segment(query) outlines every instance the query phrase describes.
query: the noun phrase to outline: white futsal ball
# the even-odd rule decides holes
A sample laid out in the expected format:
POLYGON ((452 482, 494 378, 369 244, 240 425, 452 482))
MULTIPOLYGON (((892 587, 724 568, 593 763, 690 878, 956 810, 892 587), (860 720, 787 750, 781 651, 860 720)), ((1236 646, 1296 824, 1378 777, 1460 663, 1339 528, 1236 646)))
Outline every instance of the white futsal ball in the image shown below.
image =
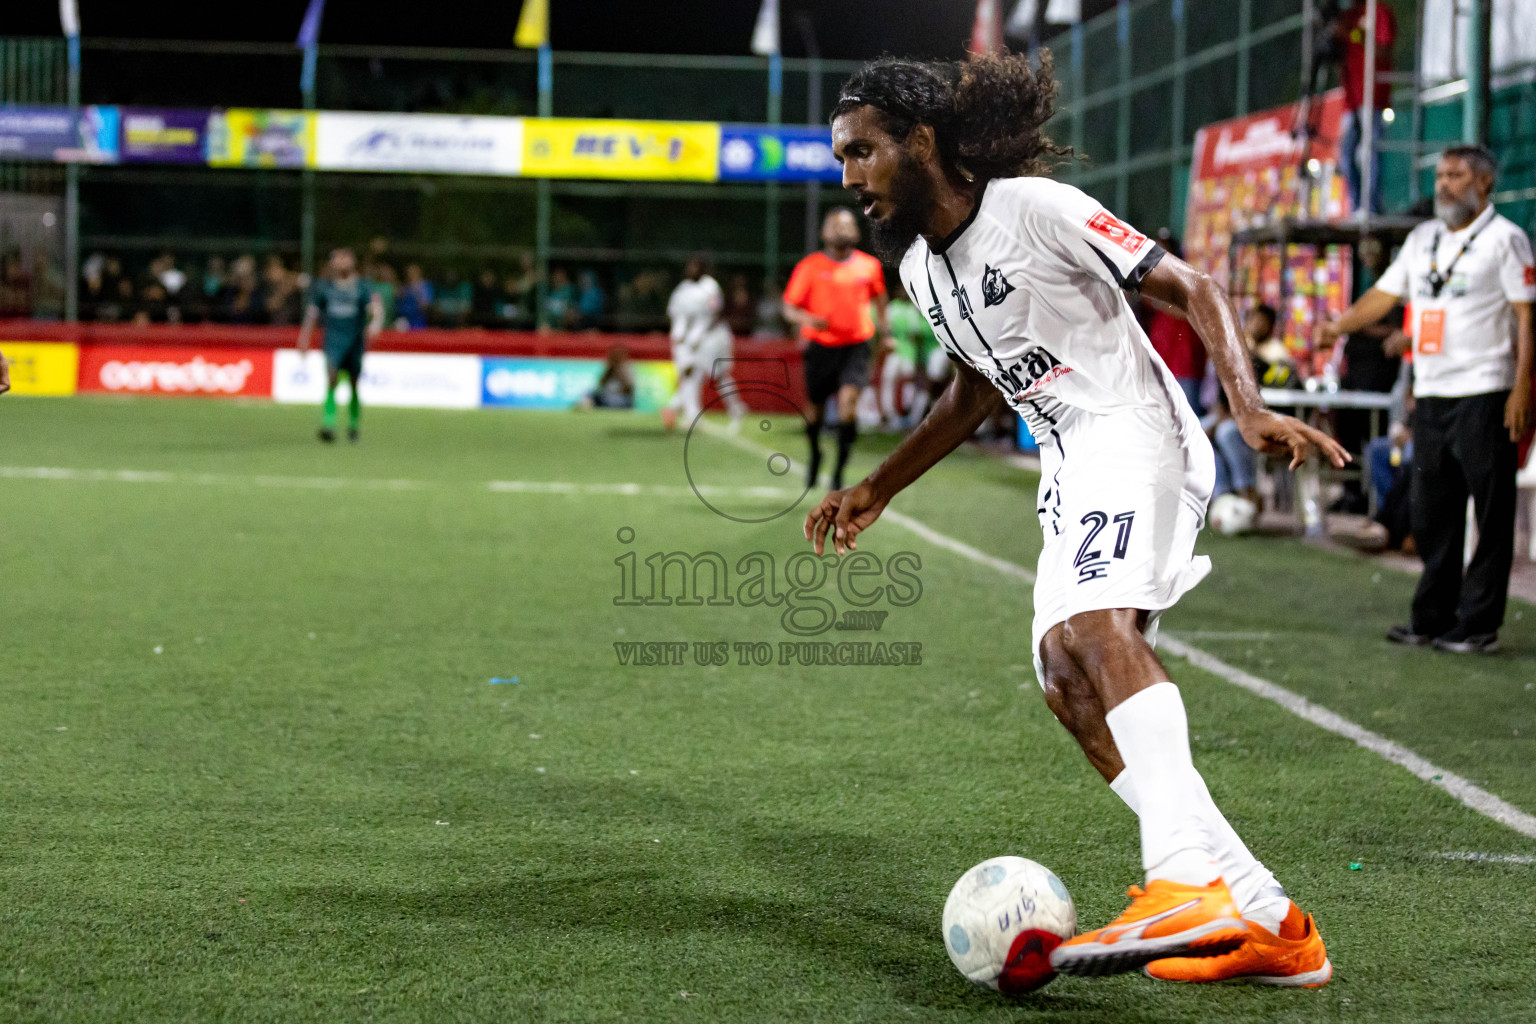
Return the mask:
POLYGON ((1076 934, 1076 910, 1066 887, 1053 872, 1032 860, 1010 856, 992 858, 968 870, 955 884, 946 902, 941 922, 946 948, 953 963, 970 981, 1014 996, 1045 985, 1056 974, 1050 964, 1050 953, 1057 945, 1076 934))
POLYGON ((1236 493, 1226 493, 1216 498, 1211 504, 1208 519, 1211 527, 1223 535, 1233 536, 1245 533, 1252 529, 1258 514, 1257 506, 1250 500, 1236 493))

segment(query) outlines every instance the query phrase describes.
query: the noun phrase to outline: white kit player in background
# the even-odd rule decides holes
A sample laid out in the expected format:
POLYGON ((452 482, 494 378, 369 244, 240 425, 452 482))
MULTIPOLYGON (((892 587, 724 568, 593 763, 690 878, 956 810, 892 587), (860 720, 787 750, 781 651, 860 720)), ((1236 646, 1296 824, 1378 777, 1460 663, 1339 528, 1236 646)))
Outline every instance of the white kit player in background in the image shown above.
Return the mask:
POLYGON ((1326 435, 1263 407, 1235 309, 1221 288, 1073 187, 1043 177, 1044 159, 1062 152, 1039 130, 1052 113, 1055 88, 1048 54, 1036 72, 1023 55, 998 55, 945 64, 883 58, 859 70, 845 84, 833 115, 833 149, 870 223, 876 253, 899 263, 901 280, 959 370, 928 416, 869 477, 852 488, 828 494, 804 522, 806 535, 820 555, 830 530, 837 553, 849 551, 895 495, 960 445, 1005 404, 1024 418, 1041 447, 1042 472, 1036 511, 1045 538, 1035 587, 1030 649, 1048 705, 1108 783, 1139 817, 1145 887, 1132 886, 1130 907, 1108 926, 1074 937, 1052 951, 1051 965, 1063 973, 1098 975, 1143 968, 1154 978, 1187 981, 1245 980, 1299 987, 1325 984, 1332 970, 1316 929, 1227 823, 1193 764, 1182 696, 1153 650, 1159 617, 1210 571, 1209 560, 1193 553, 1214 481, 1214 453, 1176 383, 1136 321, 1125 292, 1136 291, 1187 318, 1206 344, 1247 444, 1299 464, 1317 450, 1340 467, 1349 456, 1326 435))
POLYGON ((668 432, 675 429, 680 414, 686 430, 691 427, 701 412, 703 388, 707 380, 713 379, 729 413, 731 430, 737 430, 747 407, 738 394, 729 372, 733 351, 733 337, 729 326, 722 318, 724 302, 722 289, 709 273, 703 257, 691 257, 685 265, 684 276, 671 294, 668 304, 673 360, 677 378, 676 390, 661 414, 668 432))

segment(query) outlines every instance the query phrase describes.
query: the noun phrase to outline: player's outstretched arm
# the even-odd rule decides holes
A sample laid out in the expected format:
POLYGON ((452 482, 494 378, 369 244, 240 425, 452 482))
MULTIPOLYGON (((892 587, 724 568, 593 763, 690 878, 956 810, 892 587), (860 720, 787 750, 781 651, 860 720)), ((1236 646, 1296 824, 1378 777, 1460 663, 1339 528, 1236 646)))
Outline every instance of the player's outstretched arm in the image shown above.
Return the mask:
POLYGON ((313 305, 308 305, 301 325, 297 343, 297 350, 302 353, 307 353, 310 347, 312 334, 318 320, 319 314, 318 308, 313 305))
POLYGON ((1336 467, 1342 468, 1353 457, 1332 438, 1292 417, 1277 414, 1267 408, 1262 400, 1236 311, 1227 295, 1210 277, 1171 255, 1165 255, 1141 282, 1141 293, 1181 310, 1204 343, 1243 438, 1252 449, 1274 455, 1289 455, 1292 470, 1304 463, 1314 447, 1336 467))
POLYGON ((807 515, 803 531, 819 556, 824 553, 827 532, 833 531, 833 548, 839 556, 856 547, 856 537, 874 523, 892 498, 957 448, 1005 403, 1002 395, 984 376, 968 366, 962 365, 929 414, 872 474, 853 488, 831 492, 807 515))

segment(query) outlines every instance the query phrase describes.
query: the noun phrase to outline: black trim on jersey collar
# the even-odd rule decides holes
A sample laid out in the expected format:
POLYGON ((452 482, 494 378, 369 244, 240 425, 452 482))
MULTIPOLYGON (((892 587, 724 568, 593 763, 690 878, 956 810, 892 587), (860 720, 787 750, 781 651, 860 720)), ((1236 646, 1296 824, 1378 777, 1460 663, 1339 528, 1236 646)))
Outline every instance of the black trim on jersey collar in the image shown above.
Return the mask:
POLYGON ((1132 270, 1128 276, 1122 274, 1116 264, 1095 245, 1089 241, 1088 246, 1109 270, 1119 287, 1126 290, 1139 290, 1142 281, 1161 260, 1166 253, 1162 247, 1155 244, 1137 265, 1132 270))
POLYGON ((930 245, 930 251, 935 255, 943 255, 966 230, 974 221, 978 215, 985 197, 987 188, 990 183, 990 178, 978 192, 972 209, 965 219, 951 232, 936 245, 930 245))

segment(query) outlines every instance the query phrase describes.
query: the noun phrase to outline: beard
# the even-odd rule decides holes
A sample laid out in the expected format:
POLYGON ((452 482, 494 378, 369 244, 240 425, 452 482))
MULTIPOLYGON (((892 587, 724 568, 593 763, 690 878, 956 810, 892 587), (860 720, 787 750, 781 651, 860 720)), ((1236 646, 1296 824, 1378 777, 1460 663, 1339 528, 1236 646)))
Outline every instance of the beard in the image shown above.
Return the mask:
POLYGON ((1436 217, 1453 229, 1459 229, 1470 223, 1478 213, 1478 198, 1475 192, 1469 188, 1458 196, 1448 198, 1436 194, 1434 208, 1436 217))
POLYGON ((903 152, 900 157, 886 196, 890 211, 885 218, 870 221, 871 248, 884 264, 897 265, 925 226, 933 204, 934 186, 920 163, 903 152))

